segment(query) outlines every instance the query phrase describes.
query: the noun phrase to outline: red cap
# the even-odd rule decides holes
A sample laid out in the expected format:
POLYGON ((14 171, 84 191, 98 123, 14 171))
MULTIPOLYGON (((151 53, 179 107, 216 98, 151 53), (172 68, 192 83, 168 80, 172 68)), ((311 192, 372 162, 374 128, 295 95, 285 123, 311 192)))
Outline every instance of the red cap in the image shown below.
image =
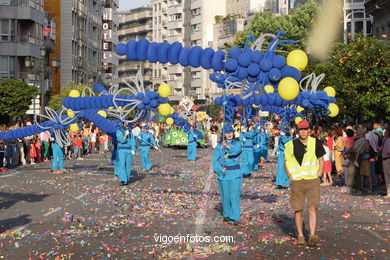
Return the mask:
POLYGON ((303 129, 311 128, 310 127, 310 125, 308 121, 304 120, 303 120, 299 122, 298 126, 298 130, 303 129))

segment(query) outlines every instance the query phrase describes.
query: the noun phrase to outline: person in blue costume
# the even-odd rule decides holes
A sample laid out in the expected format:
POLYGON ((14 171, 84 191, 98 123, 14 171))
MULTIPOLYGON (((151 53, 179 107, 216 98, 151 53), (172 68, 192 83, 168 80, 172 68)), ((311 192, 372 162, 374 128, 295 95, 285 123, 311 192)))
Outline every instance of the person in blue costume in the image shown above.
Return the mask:
POLYGON ((189 131, 187 132, 186 132, 188 136, 188 141, 187 150, 188 160, 192 161, 196 161, 197 148, 197 144, 196 139, 197 141, 197 136, 194 130, 194 128, 195 127, 191 126, 189 131))
POLYGON ((242 143, 233 139, 233 130, 230 126, 226 126, 224 130, 224 135, 225 139, 220 143, 218 143, 213 153, 212 162, 212 166, 215 173, 216 173, 219 184, 219 189, 222 202, 224 222, 229 222, 230 224, 239 225, 240 223, 240 197, 242 189, 242 175, 240 163, 240 158, 242 150, 241 144, 242 143))
POLYGON ((277 188, 284 188, 288 187, 290 182, 287 174, 285 170, 285 162, 284 155, 285 145, 288 141, 293 140, 289 132, 285 133, 285 135, 282 131, 282 135, 279 136, 279 140, 278 151, 279 151, 278 158, 278 165, 276 175, 276 184, 277 188))
POLYGON ((261 165, 264 166, 264 163, 267 161, 268 157, 268 143, 269 135, 265 130, 264 128, 261 128, 260 137, 260 149, 261 165))
POLYGON ((155 140, 153 136, 149 131, 149 129, 148 125, 143 125, 142 127, 142 131, 140 132, 138 136, 139 142, 139 148, 142 165, 144 171, 150 171, 151 169, 151 165, 150 158, 149 153, 150 155, 150 147, 152 146, 157 150, 159 149, 158 148, 155 140))
POLYGON ((119 177, 119 165, 118 150, 117 148, 118 144, 116 140, 112 140, 112 147, 113 147, 111 159, 111 163, 113 164, 114 168, 114 174, 119 177))
POLYGON ((130 179, 132 159, 132 157, 135 153, 136 148, 136 144, 134 136, 131 132, 129 127, 126 123, 122 123, 121 127, 116 131, 116 136, 118 144, 117 145, 117 149, 118 171, 117 171, 119 178, 120 186, 127 185, 130 179))
POLYGON ((53 173, 62 173, 64 172, 63 159, 63 150, 62 148, 55 139, 51 139, 53 140, 52 146, 51 144, 53 157, 52 166, 51 170, 52 168, 53 173))
POLYGON ((258 134, 258 130, 253 130, 253 126, 249 127, 248 126, 244 126, 241 130, 240 138, 239 138, 242 145, 242 153, 241 168, 243 175, 244 179, 246 177, 250 177, 253 169, 254 159, 253 145, 255 136, 258 134))
POLYGON ((253 168, 254 170, 258 170, 259 168, 259 164, 261 155, 260 136, 259 130, 257 130, 258 132, 259 133, 255 135, 253 139, 253 159, 254 157, 253 168))

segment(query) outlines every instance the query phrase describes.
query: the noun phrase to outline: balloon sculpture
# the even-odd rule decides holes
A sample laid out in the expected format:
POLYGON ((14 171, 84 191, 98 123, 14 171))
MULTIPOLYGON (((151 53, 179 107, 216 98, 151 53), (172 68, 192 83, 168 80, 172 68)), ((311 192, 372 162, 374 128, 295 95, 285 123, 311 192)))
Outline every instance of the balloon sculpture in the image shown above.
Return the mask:
MULTIPOLYGON (((224 51, 215 51, 210 48, 203 49, 198 46, 191 47, 183 46, 178 42, 170 43, 166 42, 160 43, 150 42, 146 39, 137 40, 131 40, 127 44, 121 43, 116 46, 117 55, 126 55, 130 61, 144 61, 177 64, 214 71, 210 76, 211 80, 224 90, 224 94, 215 99, 215 104, 223 106, 225 125, 231 127, 234 115, 241 109, 241 121, 245 124, 261 111, 267 111, 281 115, 283 120, 281 125, 282 129, 292 121, 297 122, 305 117, 308 109, 314 110, 315 113, 336 117, 340 109, 336 106, 335 91, 332 87, 327 87, 323 90, 317 90, 324 75, 311 74, 303 78, 301 73, 306 67, 308 63, 308 56, 302 50, 295 50, 289 53, 287 58, 275 54, 276 48, 282 43, 297 43, 294 41, 278 39, 286 32, 280 31, 275 35, 271 34, 265 34, 256 39, 250 34, 243 49, 235 46, 230 49, 227 58, 224 51), (273 38, 266 51, 262 53, 264 40, 267 36, 273 38), (251 48, 247 47, 252 39, 254 41, 251 48), (238 89, 241 94, 234 94, 238 89)), ((178 125, 185 130, 189 129, 190 125, 183 114, 177 114, 168 102, 168 98, 171 93, 171 87, 166 84, 160 85, 158 93, 144 89, 142 74, 138 72, 124 88, 112 87, 108 90, 101 84, 94 84, 93 89, 87 88, 80 93, 76 90, 71 91, 69 97, 62 100, 63 107, 58 112, 46 107, 46 115, 35 116, 35 125, 0 133, 0 140, 8 140, 33 135, 48 130, 52 131, 57 141, 62 145, 67 142, 64 130, 68 128, 72 131, 77 131, 79 119, 85 119, 91 121, 98 127, 114 138, 118 122, 134 123, 144 118, 152 111, 157 110, 162 116, 168 116, 167 123, 178 125), (38 124, 38 117, 47 121, 38 124)))

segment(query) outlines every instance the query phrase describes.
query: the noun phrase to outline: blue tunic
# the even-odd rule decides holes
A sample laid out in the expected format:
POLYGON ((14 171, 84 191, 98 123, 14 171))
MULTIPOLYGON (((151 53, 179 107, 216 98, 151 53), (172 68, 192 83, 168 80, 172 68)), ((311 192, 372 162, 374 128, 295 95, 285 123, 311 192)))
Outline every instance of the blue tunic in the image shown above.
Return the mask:
POLYGON ((279 137, 279 142, 278 149, 279 153, 278 158, 278 165, 276 175, 276 186, 289 186, 289 179, 286 173, 284 165, 284 156, 285 144, 294 138, 282 135, 280 136, 279 137))
POLYGON ((125 134, 125 130, 123 129, 118 129, 116 132, 116 137, 118 142, 117 147, 117 158, 118 164, 117 171, 119 178, 120 181, 125 183, 126 185, 130 179, 132 160, 132 154, 131 152, 136 150, 136 145, 134 135, 129 130, 129 134, 125 140, 124 138, 125 134))
POLYGON ((52 166, 52 170, 63 170, 63 151, 59 144, 56 141, 52 143, 52 149, 53 157, 52 166))
POLYGON ((196 159, 197 150, 197 146, 196 139, 197 141, 196 133, 193 131, 188 131, 187 133, 188 137, 188 141, 187 150, 188 160, 190 160, 195 161, 196 159))
POLYGON ((250 175, 253 169, 254 159, 253 150, 254 138, 257 134, 259 132, 255 131, 249 131, 247 132, 242 132, 240 135, 240 139, 242 146, 241 167, 243 175, 250 175))
POLYGON ((150 132, 146 132, 143 131, 138 134, 139 141, 139 148, 140 154, 143 170, 150 170, 151 168, 150 155, 149 157, 150 151, 150 147, 153 146, 153 147, 157 146, 155 140, 153 136, 150 132))
POLYGON ((217 174, 217 178, 219 183, 219 187, 223 208, 223 216, 231 221, 240 221, 240 198, 242 187, 242 175, 240 163, 240 157, 242 150, 240 142, 235 141, 226 143, 231 146, 229 150, 227 148, 223 147, 221 143, 217 145, 213 153, 212 164, 214 172, 217 174), (224 175, 223 172, 224 167, 226 169, 226 173, 224 175))
POLYGON ((262 133, 260 133, 260 156, 266 161, 267 161, 268 155, 268 144, 269 134, 266 132, 262 133))

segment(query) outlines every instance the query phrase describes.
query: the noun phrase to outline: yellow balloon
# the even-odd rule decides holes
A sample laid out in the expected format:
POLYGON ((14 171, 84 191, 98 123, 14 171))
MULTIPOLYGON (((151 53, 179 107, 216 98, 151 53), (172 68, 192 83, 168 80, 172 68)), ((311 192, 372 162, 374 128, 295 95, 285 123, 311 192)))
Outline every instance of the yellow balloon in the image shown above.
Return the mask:
POLYGON ((305 109, 303 107, 299 106, 297 106, 296 111, 299 113, 303 111, 305 109))
POLYGON ((160 104, 158 107, 159 113, 164 116, 168 116, 169 115, 171 110, 171 106, 167 103, 163 103, 165 104, 160 104))
POLYGON ((287 65, 297 68, 300 71, 304 70, 306 67, 308 63, 308 57, 306 53, 304 51, 300 50, 296 49, 298 50, 294 50, 288 54, 287 59, 287 65))
POLYGON ((329 86, 324 89, 324 90, 327 94, 329 97, 335 97, 336 93, 335 89, 333 87, 329 86))
POLYGON ((299 85, 297 81, 294 78, 290 77, 286 77, 281 80, 278 86, 278 92, 281 98, 288 101, 295 99, 298 96, 299 92, 299 85))
POLYGON ((168 118, 167 117, 166 122, 168 125, 173 125, 174 122, 173 118, 168 118))
POLYGON ((114 110, 114 107, 111 106, 107 109, 110 110, 114 110))
POLYGON ((122 107, 120 105, 117 109, 117 111, 122 111, 122 107))
POLYGON ((255 108, 259 108, 259 105, 257 105, 253 104, 252 107, 255 108))
POLYGON ((336 117, 339 113, 339 106, 338 108, 337 104, 333 103, 330 103, 328 107, 328 108, 330 112, 329 117, 336 117))
POLYGON ((274 87, 270 85, 266 85, 264 88, 266 93, 274 93, 274 87))
POLYGON ((173 107, 171 107, 170 110, 170 114, 173 114, 175 111, 173 107))
POLYGON ((103 110, 99 110, 97 113, 101 116, 105 118, 107 117, 107 115, 106 111, 103 110))
POLYGON ((75 132, 79 131, 79 129, 77 123, 74 123, 70 125, 70 131, 75 132))
POLYGON ((70 97, 80 97, 80 92, 77 90, 71 90, 69 94, 70 97))
POLYGON ((171 94, 171 88, 168 84, 164 83, 159 86, 158 92, 161 97, 169 97, 171 94))
POLYGON ((68 109, 67 112, 67 116, 70 118, 74 118, 75 114, 71 109, 68 109))
POLYGON ((298 126, 299 122, 301 122, 303 119, 301 117, 297 117, 295 118, 295 122, 298 126))

